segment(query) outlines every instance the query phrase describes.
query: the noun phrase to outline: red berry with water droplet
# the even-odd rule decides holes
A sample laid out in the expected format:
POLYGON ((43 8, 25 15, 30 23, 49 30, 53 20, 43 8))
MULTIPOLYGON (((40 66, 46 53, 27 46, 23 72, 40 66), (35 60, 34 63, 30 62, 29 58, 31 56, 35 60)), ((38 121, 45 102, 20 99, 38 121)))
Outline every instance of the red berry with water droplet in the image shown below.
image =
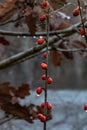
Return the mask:
POLYGON ((42 87, 38 87, 36 90, 36 92, 39 96, 42 92, 42 87))
POLYGON ((39 38, 37 41, 37 42, 39 45, 43 44, 45 40, 43 39, 45 38, 39 38))
POLYGON ((45 7, 49 5, 48 1, 43 0, 45 1, 42 2, 42 6, 45 7))
POLYGON ((77 6, 72 12, 73 16, 77 16, 81 13, 80 12, 81 7, 77 6))
POLYGON ((81 28, 80 31, 80 33, 82 36, 85 35, 86 31, 85 33, 85 29, 81 28))

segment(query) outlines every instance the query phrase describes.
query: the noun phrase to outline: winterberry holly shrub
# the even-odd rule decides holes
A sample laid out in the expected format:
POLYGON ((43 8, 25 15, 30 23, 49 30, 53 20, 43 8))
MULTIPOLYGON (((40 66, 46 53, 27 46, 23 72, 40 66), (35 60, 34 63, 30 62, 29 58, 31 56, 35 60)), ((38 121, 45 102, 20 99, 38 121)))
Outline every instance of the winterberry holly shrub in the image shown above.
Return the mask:
MULTIPOLYGON (((53 80, 52 78, 48 76, 48 71, 49 63, 48 59, 49 61, 49 49, 48 48, 49 46, 49 10, 48 13, 47 15, 44 15, 40 16, 40 21, 42 22, 46 21, 46 34, 47 32, 46 37, 46 41, 47 47, 46 45, 46 50, 43 54, 43 56, 45 60, 45 62, 42 62, 40 66, 42 67, 40 68, 44 70, 43 76, 42 74, 41 79, 42 80, 44 80, 44 85, 45 87, 44 88, 40 87, 39 86, 36 90, 36 93, 40 95, 42 93, 42 89, 44 93, 44 100, 43 98, 44 102, 41 103, 41 107, 44 108, 44 114, 40 113, 37 115, 37 117, 40 121, 44 123, 44 130, 46 130, 47 115, 47 110, 51 110, 52 108, 52 107, 51 103, 49 103, 47 98, 48 84, 52 84, 53 80)), ((48 5, 49 7, 49 2, 44 0, 42 3, 42 5, 44 8, 48 7, 48 11, 49 9, 48 5)), ((43 38, 38 38, 37 42, 39 45, 44 44, 45 39, 43 38)))

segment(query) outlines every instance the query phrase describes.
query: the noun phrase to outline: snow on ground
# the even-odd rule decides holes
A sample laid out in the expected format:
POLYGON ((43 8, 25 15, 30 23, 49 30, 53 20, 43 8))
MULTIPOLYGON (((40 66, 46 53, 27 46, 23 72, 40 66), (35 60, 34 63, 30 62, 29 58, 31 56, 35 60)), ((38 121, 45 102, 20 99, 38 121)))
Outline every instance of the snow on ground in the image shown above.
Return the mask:
MULTIPOLYGON (((84 104, 86 104, 87 102, 87 91, 81 91, 83 90, 78 91, 66 90, 56 90, 58 91, 49 90, 48 93, 48 101, 53 104, 52 115, 52 120, 48 121, 47 124, 47 130, 87 130, 87 114, 84 110, 84 104)), ((21 120, 14 119, 0 126, 0 130, 43 130, 43 123, 39 122, 39 120, 35 120, 34 123, 35 124, 30 124, 25 121, 21 120)), ((28 104, 33 103, 37 105, 40 105, 42 101, 43 103, 43 98, 44 94, 42 92, 41 96, 37 96, 35 92, 36 91, 31 91, 31 96, 28 96, 23 99, 24 100, 19 99, 20 103, 22 106, 24 105, 28 106, 28 104)), ((0 114, 1 117, 3 115, 1 111, 0 114)))

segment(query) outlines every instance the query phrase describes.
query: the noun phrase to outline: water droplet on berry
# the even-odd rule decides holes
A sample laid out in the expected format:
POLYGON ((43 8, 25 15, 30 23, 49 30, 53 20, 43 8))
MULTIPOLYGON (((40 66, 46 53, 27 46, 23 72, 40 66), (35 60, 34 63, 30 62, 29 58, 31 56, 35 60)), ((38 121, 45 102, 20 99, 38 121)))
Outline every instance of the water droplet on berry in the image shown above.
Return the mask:
POLYGON ((23 36, 24 40, 26 37, 27 36, 23 36))
POLYGON ((41 94, 37 94, 38 98, 40 95, 41 94))
POLYGON ((68 21, 70 19, 72 18, 69 16, 67 16, 68 21))
POLYGON ((36 39, 36 36, 33 36, 34 39, 36 39))
POLYGON ((83 38, 86 36, 82 35, 83 38))
POLYGON ((40 38, 43 38, 43 36, 40 36, 40 38))
POLYGON ((17 37, 18 38, 20 38, 19 34, 17 37))

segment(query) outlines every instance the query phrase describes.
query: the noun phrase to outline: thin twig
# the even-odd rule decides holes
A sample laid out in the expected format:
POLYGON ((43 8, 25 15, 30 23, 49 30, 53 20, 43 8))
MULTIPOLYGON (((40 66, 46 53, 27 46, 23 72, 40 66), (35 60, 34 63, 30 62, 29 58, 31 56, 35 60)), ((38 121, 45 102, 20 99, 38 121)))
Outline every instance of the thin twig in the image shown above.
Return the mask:
POLYGON ((10 117, 6 117, 2 119, 0 119, 0 125, 1 125, 9 121, 11 121, 9 120, 16 118, 13 116, 8 116, 10 117))
POLYGON ((87 48, 77 48, 79 49, 74 48, 70 49, 71 48, 66 49, 62 49, 57 47, 57 49, 55 46, 51 48, 55 49, 56 51, 63 52, 72 52, 85 51, 86 53, 87 49, 87 48))
POLYGON ((85 35, 86 44, 87 42, 87 37, 85 27, 83 19, 82 11, 80 2, 81 1, 77 0, 80 12, 80 15, 82 26, 85 32, 84 37, 85 35))

